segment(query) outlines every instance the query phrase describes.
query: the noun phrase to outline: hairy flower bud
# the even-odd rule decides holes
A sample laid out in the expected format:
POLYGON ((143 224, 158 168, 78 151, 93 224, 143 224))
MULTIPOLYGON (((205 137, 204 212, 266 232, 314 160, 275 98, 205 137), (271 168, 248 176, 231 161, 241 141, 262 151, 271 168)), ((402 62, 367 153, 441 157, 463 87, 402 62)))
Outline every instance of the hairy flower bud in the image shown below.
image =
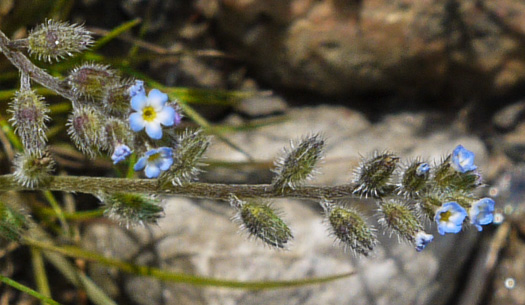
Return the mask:
POLYGON ((320 205, 323 207, 326 220, 330 227, 331 235, 335 236, 345 248, 349 247, 357 254, 361 254, 367 256, 374 248, 377 243, 377 239, 373 229, 369 227, 361 215, 355 210, 340 206, 324 200, 320 205))
POLYGON ((400 181, 398 185, 398 194, 402 195, 409 198, 414 198, 418 196, 420 192, 426 188, 429 176, 430 176, 430 167, 428 163, 419 161, 416 160, 404 167, 400 176, 400 181))
POLYGON ((380 196, 385 192, 394 171, 399 160, 394 154, 387 152, 379 154, 375 153, 373 157, 363 160, 361 164, 355 173, 355 182, 357 185, 353 193, 359 194, 366 197, 371 196, 376 197, 380 196))
POLYGON ((54 169, 55 163, 49 154, 50 153, 45 152, 40 156, 33 155, 26 152, 19 154, 15 157, 14 164, 15 169, 13 174, 15 179, 20 185, 31 188, 45 183, 54 169))
POLYGON ((12 114, 12 118, 9 120, 15 128, 15 131, 20 138, 25 149, 29 153, 40 157, 43 155, 47 139, 45 134, 47 129, 46 122, 50 119, 47 114, 49 111, 43 97, 38 95, 34 91, 27 89, 22 89, 16 92, 15 96, 12 102, 9 110, 12 114))
POLYGON ((421 194, 417 200, 417 204, 418 210, 423 218, 433 223, 435 215, 435 212, 446 200, 445 196, 437 190, 433 189, 435 190, 430 190, 425 192, 421 194))
POLYGON ((467 171, 463 172, 456 170, 451 160, 451 155, 444 159, 442 163, 436 167, 434 174, 433 180, 436 186, 444 190, 459 191, 471 191, 478 187, 482 184, 482 178, 480 174, 475 170, 467 171))
POLYGON ((110 84, 107 88, 102 99, 102 105, 105 112, 116 116, 123 117, 127 115, 130 111, 130 98, 129 89, 134 82, 129 79, 123 79, 110 84))
POLYGON ((229 203, 236 209, 237 213, 233 218, 233 220, 241 225, 241 229, 247 231, 249 235, 257 238, 261 240, 266 244, 272 247, 281 248, 285 248, 287 244, 293 237, 291 231, 284 221, 280 218, 279 214, 269 203, 258 201, 243 201, 232 195, 229 203))
POLYGON ((104 127, 104 131, 106 139, 105 141, 108 145, 109 153, 113 153, 116 146, 120 144, 127 144, 128 147, 133 147, 133 140, 134 138, 132 133, 127 122, 115 117, 110 117, 106 119, 104 127))
POLYGON ((164 216, 164 209, 160 206, 158 201, 150 197, 140 194, 126 193, 102 194, 97 195, 105 207, 104 215, 113 220, 119 223, 119 225, 124 226, 127 228, 138 224, 142 225, 149 224, 157 224, 157 221, 164 216))
POLYGON ((203 134, 200 130, 193 132, 189 130, 185 130, 177 139, 177 145, 173 160, 173 164, 168 171, 164 172, 160 179, 163 182, 170 182, 174 185, 182 185, 196 179, 197 175, 202 171, 199 168, 201 159, 210 144, 210 137, 203 134))
POLYGON ((68 83, 71 87, 73 91, 78 98, 85 98, 91 100, 101 100, 106 95, 106 91, 119 79, 115 72, 107 66, 96 64, 90 64, 88 63, 74 69, 68 77, 68 83))
POLYGON ((387 229, 398 234, 398 236, 408 241, 413 243, 415 242, 415 238, 418 232, 423 230, 422 226, 412 207, 405 203, 394 199, 390 199, 379 203, 379 212, 380 216, 379 223, 387 229))
POLYGON ((107 140, 105 130, 104 117, 96 108, 89 106, 82 106, 78 107, 75 107, 68 119, 68 133, 79 150, 86 154, 91 158, 94 158, 99 151, 105 149, 107 146, 107 140))
POLYGON ((0 236, 6 239, 13 241, 18 241, 21 237, 24 232, 29 228, 29 221, 28 216, 14 208, 8 205, 7 203, 0 201, 0 236))
POLYGON ((318 161, 322 159, 323 150, 325 142, 323 138, 318 134, 311 135, 313 136, 308 136, 296 143, 291 142, 291 150, 284 149, 283 156, 278 159, 275 163, 276 167, 273 171, 277 174, 272 183, 274 188, 278 190, 284 190, 285 188, 289 188, 293 189, 305 181, 312 178, 318 161))
POLYGON ((93 42, 90 32, 86 30, 83 26, 75 24, 70 24, 66 22, 59 22, 51 20, 47 20, 47 22, 38 26, 29 33, 28 40, 28 47, 31 54, 36 56, 39 60, 43 60, 49 62, 53 60, 57 61, 67 56, 73 56, 73 53, 80 52, 88 48, 93 42))

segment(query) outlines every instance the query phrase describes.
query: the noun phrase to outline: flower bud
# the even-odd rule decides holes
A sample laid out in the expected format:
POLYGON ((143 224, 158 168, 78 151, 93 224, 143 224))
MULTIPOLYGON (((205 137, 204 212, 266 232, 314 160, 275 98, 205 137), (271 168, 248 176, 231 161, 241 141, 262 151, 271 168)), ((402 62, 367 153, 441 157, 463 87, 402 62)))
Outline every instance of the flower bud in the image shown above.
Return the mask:
POLYGON ((349 247, 353 250, 355 254, 360 254, 367 256, 374 248, 377 243, 377 239, 373 229, 369 227, 361 215, 355 210, 339 206, 327 201, 322 201, 321 206, 323 207, 326 220, 330 227, 331 235, 335 236, 345 248, 349 247))
POLYGON ((204 135, 200 130, 194 132, 186 130, 178 137, 177 142, 176 152, 173 159, 173 164, 170 169, 163 174, 160 178, 162 182, 170 181, 173 185, 182 185, 196 179, 197 175, 202 171, 199 168, 201 159, 210 144, 210 137, 204 135))
POLYGON ((306 137, 297 143, 291 142, 291 150, 284 149, 283 156, 278 159, 274 164, 278 167, 272 171, 278 174, 273 181, 273 187, 277 190, 283 190, 286 188, 294 189, 295 187, 312 178, 317 164, 322 158, 325 141, 320 135, 316 134, 311 136, 306 137))
POLYGON ((233 219, 235 222, 240 223, 242 229, 248 232, 249 235, 259 239, 269 246, 279 248, 285 248, 287 244, 293 237, 291 231, 284 221, 280 218, 279 213, 274 210, 269 203, 258 201, 243 201, 234 196, 232 196, 229 203, 235 208, 237 212, 233 219))
POLYGON ((102 99, 102 105, 105 112, 114 115, 121 117, 126 116, 130 111, 130 99, 129 88, 133 85, 133 81, 129 79, 123 79, 110 84, 107 88, 102 99))
POLYGON ((434 220, 436 210, 446 201, 445 197, 441 193, 436 190, 429 190, 420 195, 417 201, 417 206, 421 216, 428 221, 433 222, 434 220))
POLYGON ((47 20, 47 22, 38 26, 29 33, 28 40, 29 53, 34 54, 39 60, 43 60, 48 62, 57 61, 67 56, 73 56, 73 53, 80 52, 88 48, 93 42, 90 32, 86 30, 83 26, 75 24, 70 24, 66 22, 59 22, 51 20, 47 20))
POLYGON ((399 237, 413 243, 415 242, 416 234, 423 229, 421 224, 413 209, 407 204, 394 199, 390 199, 379 203, 379 212, 380 216, 379 223, 392 232, 397 233, 399 237))
POLYGON ((440 165, 438 165, 434 173, 433 181, 434 181, 436 186, 444 190, 455 191, 461 191, 468 192, 473 190, 478 187, 482 185, 482 178, 480 174, 475 170, 471 170, 463 172, 456 170, 451 160, 450 154, 440 165))
POLYGON ((353 193, 359 194, 366 197, 370 196, 377 197, 382 196, 386 191, 389 185, 391 177, 399 160, 394 154, 387 152, 379 154, 375 153, 374 156, 367 160, 363 159, 361 164, 355 174, 355 182, 357 185, 353 193))
POLYGON ((44 152, 41 156, 32 155, 27 152, 19 154, 15 157, 14 164, 15 169, 13 174, 17 183, 23 186, 32 188, 44 184, 50 177, 55 165, 54 161, 51 157, 48 152, 44 152))
POLYGON ((101 100, 106 95, 106 91, 116 82, 118 81, 118 77, 114 71, 107 66, 96 64, 85 64, 74 69, 68 77, 68 83, 77 97, 80 98, 85 98, 91 100, 101 100))
POLYGON ((426 188, 428 179, 430 175, 430 167, 427 162, 413 161, 405 167, 400 176, 400 181, 398 185, 398 193, 408 198, 414 198, 418 196, 420 192, 426 188))
POLYGON ((75 107, 68 119, 68 133, 79 150, 86 154, 91 158, 94 158, 99 151, 105 149, 107 146, 107 140, 103 115, 95 108, 90 106, 81 106, 79 107, 75 107))
POLYGON ((115 117, 109 117, 106 121, 104 127, 104 132, 106 139, 105 141, 108 145, 109 152, 113 154, 115 147, 121 144, 127 144, 128 147, 133 147, 133 142, 134 138, 132 133, 127 122, 115 117))
POLYGON ((160 206, 158 201, 150 197, 140 194, 126 193, 102 194, 97 195, 105 207, 104 214, 105 216, 115 221, 120 225, 128 228, 136 225, 157 224, 157 221, 164 216, 164 209, 160 206))
POLYGON ((28 153, 38 156, 42 156, 45 148, 47 139, 45 134, 47 129, 46 122, 50 119, 47 114, 49 110, 42 96, 37 95, 34 91, 27 89, 22 89, 16 92, 15 96, 11 104, 11 108, 9 110, 12 114, 12 118, 9 120, 15 128, 15 131, 20 138, 25 149, 28 153))
POLYGON ((0 236, 11 241, 19 241, 22 235, 29 227, 29 221, 28 216, 14 208, 10 206, 4 202, 0 201, 0 236))

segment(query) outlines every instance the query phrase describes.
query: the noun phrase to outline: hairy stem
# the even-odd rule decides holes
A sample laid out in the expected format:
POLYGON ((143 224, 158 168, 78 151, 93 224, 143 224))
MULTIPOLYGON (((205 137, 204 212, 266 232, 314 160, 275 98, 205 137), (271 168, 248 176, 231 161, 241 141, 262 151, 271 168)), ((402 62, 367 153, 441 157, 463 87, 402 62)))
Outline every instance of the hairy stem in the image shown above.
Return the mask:
POLYGON ((25 187, 18 184, 12 175, 1 175, 0 180, 0 192, 11 190, 43 190, 86 193, 90 194, 107 193, 122 193, 126 192, 133 193, 164 194, 195 198, 201 198, 223 200, 228 200, 232 194, 241 198, 298 198, 315 200, 326 199, 339 199, 359 196, 354 194, 355 184, 348 184, 333 186, 301 186, 294 189, 276 190, 270 184, 234 184, 192 183, 181 186, 176 186, 168 184, 160 186, 156 179, 134 179, 76 176, 52 176, 45 184, 31 188, 25 187))
POLYGON ((13 65, 18 68, 19 71, 28 75, 35 81, 45 87, 57 93, 67 99, 74 101, 75 97, 65 83, 59 79, 52 76, 32 63, 24 54, 17 50, 16 43, 13 42, 0 30, 0 50, 13 65))

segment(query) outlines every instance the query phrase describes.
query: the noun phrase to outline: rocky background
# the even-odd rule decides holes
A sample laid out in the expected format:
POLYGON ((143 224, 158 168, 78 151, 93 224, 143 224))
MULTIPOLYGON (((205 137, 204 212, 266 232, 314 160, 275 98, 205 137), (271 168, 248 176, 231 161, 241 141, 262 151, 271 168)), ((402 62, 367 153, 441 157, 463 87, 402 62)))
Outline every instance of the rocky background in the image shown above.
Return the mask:
MULTIPOLYGON (((279 200, 274 204, 283 210, 296 238, 289 251, 274 251, 237 233, 238 229, 230 220, 234 212, 225 203, 172 198, 165 199, 166 217, 155 227, 125 229, 107 222, 86 225, 83 229, 83 244, 106 255, 171 270, 233 280, 279 280, 331 275, 356 270, 358 275, 324 285, 279 290, 257 291, 194 287, 135 277, 96 265, 89 266, 89 275, 121 304, 474 304, 525 304, 525 165, 525 2, 510 0, 489 1, 459 0, 388 1, 380 0, 149 0, 84 0, 71 2, 71 20, 81 22, 94 29, 109 29, 139 16, 149 26, 126 34, 174 51, 189 51, 180 56, 161 56, 139 66, 143 71, 166 85, 215 89, 258 90, 272 93, 247 99, 233 107, 203 107, 198 110, 215 123, 233 125, 275 119, 282 122, 248 131, 227 134, 228 139, 241 147, 261 164, 270 164, 288 141, 317 131, 327 136, 327 155, 315 184, 333 184, 349 182, 360 155, 389 149, 405 159, 419 157, 436 162, 459 143, 476 153, 476 161, 488 185, 485 191, 496 198, 498 211, 505 219, 479 233, 469 230, 453 236, 437 236, 432 244, 421 253, 387 235, 380 235, 381 244, 373 258, 358 258, 334 244, 316 203, 293 200, 279 200), (219 51, 221 55, 209 55, 206 50, 219 51)), ((29 8, 28 0, 3 0, 0 9, 4 29, 14 32, 29 24, 23 16, 33 13, 33 20, 42 20, 51 8, 43 4, 29 8)), ((200 180, 231 183, 267 183, 272 178, 268 166, 236 169, 210 167, 200 180)), ((211 160, 246 162, 245 156, 216 139, 207 156, 211 160)), ((100 51, 112 56, 128 51, 130 45, 119 40, 100 51)), ((375 224, 373 201, 350 202, 370 215, 370 223, 375 224)))

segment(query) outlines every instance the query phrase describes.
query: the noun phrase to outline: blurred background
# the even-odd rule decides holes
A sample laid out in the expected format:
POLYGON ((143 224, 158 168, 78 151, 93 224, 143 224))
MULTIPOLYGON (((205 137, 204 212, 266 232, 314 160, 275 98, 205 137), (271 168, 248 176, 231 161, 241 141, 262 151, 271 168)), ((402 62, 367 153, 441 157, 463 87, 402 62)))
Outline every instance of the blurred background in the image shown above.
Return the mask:
MULTIPOLYGON (((289 251, 275 251, 236 233, 238 229, 229 219, 234 213, 225 203, 167 197, 165 204, 166 217, 156 226, 125 229, 104 218, 71 221, 78 234, 71 242, 113 258, 190 274, 242 281, 297 279, 354 271, 358 274, 326 284, 262 291, 194 286, 131 275, 114 268, 78 259, 74 263, 118 304, 485 304, 525 304, 525 2, 517 0, 482 1, 478 0, 179 0, 0 0, 0 29, 12 39, 25 37, 30 29, 50 18, 84 24, 98 40, 129 21, 136 20, 130 28, 80 59, 112 65, 125 76, 151 79, 176 91, 211 127, 209 131, 229 140, 215 139, 207 157, 210 164, 200 181, 231 183, 269 183, 272 163, 283 147, 304 135, 319 132, 327 136, 327 155, 319 176, 311 183, 332 185, 349 182, 361 155, 389 149, 404 159, 420 157, 436 163, 459 143, 476 153, 476 161, 487 184, 483 194, 497 199, 497 222, 480 233, 471 229, 454 236, 438 236, 434 226, 427 224, 437 240, 420 254, 410 246, 379 232, 381 244, 373 258, 358 258, 334 244, 316 203, 293 200, 277 200, 294 232, 295 240, 289 251)), ((87 161, 68 141, 64 126, 69 109, 64 100, 50 94, 45 99, 54 106, 49 136, 52 152, 61 174, 115 176, 115 170, 106 156, 87 161)), ((56 267, 46 262, 53 298, 66 304, 94 304, 85 287, 72 284, 56 267)), ((5 243, 0 255, 2 273, 35 288, 28 248, 8 249, 5 243)), ((0 59, 0 114, 4 123, 9 117, 6 108, 18 84, 18 73, 2 55, 0 59)), ((38 304, 36 300, 5 286, 0 286, 0 304, 38 304)), ((62 204, 73 201, 76 210, 97 209, 97 200, 89 196, 56 194, 62 204)), ((33 60, 59 77, 79 63, 74 58, 53 66, 33 60)), ((3 175, 11 172, 12 151, 3 139, 0 166, 3 175)), ((350 201, 368 214, 374 225, 375 203, 365 200, 350 201)), ((23 198, 42 206, 44 201, 39 194, 23 194, 23 198)), ((183 126, 203 125, 188 116, 183 126)))

